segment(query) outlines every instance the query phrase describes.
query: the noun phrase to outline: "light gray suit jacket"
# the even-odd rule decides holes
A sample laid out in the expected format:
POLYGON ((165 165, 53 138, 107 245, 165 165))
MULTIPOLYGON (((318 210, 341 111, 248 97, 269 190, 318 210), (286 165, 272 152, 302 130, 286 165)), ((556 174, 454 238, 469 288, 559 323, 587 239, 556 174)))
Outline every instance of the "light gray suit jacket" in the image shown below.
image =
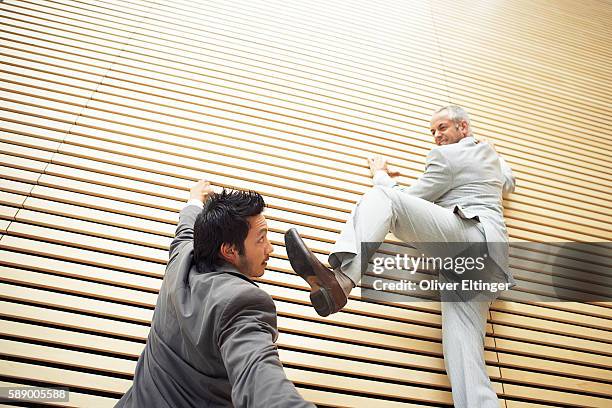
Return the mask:
MULTIPOLYGON (((508 282, 514 286, 515 282, 508 266, 508 236, 503 215, 502 197, 514 191, 515 181, 512 171, 501 156, 487 143, 477 143, 473 137, 465 137, 457 143, 433 147, 426 159, 426 169, 422 176, 409 187, 398 187, 403 191, 414 196, 430 201, 442 207, 451 209, 461 217, 478 220, 483 227, 490 256, 503 271, 508 282)), ((389 185, 388 181, 382 183, 389 185)))
POLYGON ((147 343, 138 361, 132 386, 118 403, 116 407, 262 407, 315 407, 302 399, 292 383, 286 378, 274 343, 278 337, 275 306, 270 296, 229 264, 214 272, 199 274, 193 263, 193 225, 201 208, 191 205, 182 209, 175 237, 170 246, 170 256, 155 310, 147 343))

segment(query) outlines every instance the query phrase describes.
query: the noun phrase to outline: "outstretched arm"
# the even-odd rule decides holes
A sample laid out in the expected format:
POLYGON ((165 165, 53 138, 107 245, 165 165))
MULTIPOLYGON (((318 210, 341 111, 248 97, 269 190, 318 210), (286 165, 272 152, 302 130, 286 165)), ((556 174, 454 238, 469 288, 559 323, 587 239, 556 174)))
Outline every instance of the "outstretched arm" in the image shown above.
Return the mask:
POLYGON ((235 294, 225 307, 220 320, 216 338, 232 387, 232 401, 235 407, 240 408, 252 407, 257 408, 277 407, 298 408, 315 408, 312 404, 307 402, 300 396, 292 382, 287 379, 280 361, 275 343, 277 335, 275 306, 269 295, 254 286, 235 294))
POLYGON ((193 234, 195 221, 197 216, 203 207, 204 202, 213 192, 209 182, 205 180, 200 180, 190 189, 190 199, 180 213, 179 220, 173 241, 170 244, 169 258, 171 261, 179 249, 184 243, 193 241, 193 234))
MULTIPOLYGON (((428 155, 426 159, 426 168, 424 173, 409 187, 398 187, 404 192, 422 199, 433 202, 447 192, 452 182, 452 172, 450 165, 446 159, 437 149, 433 149, 428 155)), ((370 170, 373 176, 374 185, 379 185, 389 187, 397 187, 397 182, 392 178, 400 173, 389 171, 387 166, 386 159, 378 157, 370 160, 370 170)))

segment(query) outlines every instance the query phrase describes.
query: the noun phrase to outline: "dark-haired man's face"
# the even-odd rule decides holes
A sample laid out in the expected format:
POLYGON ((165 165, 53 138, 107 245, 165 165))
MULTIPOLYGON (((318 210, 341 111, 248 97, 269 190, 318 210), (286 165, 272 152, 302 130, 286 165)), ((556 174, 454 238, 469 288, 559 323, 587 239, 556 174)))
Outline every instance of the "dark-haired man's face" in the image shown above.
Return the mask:
POLYGON ((262 213, 258 215, 247 218, 250 228, 244 243, 244 249, 243 254, 239 255, 238 261, 236 266, 239 271, 245 275, 252 278, 263 276, 266 265, 270 255, 273 251, 273 247, 270 243, 267 236, 268 229, 266 220, 262 213))

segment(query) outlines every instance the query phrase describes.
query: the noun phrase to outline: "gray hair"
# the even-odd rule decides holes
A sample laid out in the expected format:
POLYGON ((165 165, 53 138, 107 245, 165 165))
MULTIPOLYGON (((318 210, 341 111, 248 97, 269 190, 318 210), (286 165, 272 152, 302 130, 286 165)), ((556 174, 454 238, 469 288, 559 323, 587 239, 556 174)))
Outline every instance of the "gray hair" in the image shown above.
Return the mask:
POLYGON ((469 126, 470 124, 469 116, 466 111, 461 107, 457 105, 450 105, 443 107, 434 112, 434 115, 446 110, 448 114, 449 119, 453 121, 456 124, 463 120, 465 120, 469 126))

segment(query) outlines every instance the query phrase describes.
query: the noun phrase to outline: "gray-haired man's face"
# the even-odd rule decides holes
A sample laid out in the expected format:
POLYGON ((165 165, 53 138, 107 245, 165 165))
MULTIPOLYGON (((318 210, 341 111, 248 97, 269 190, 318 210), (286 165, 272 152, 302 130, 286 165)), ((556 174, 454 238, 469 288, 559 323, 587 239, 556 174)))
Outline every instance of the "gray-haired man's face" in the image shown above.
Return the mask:
POLYGON ((444 145, 456 143, 468 135, 469 129, 466 121, 461 121, 460 123, 456 123, 449 119, 448 114, 444 111, 437 113, 431 118, 430 129, 436 145, 444 145))

